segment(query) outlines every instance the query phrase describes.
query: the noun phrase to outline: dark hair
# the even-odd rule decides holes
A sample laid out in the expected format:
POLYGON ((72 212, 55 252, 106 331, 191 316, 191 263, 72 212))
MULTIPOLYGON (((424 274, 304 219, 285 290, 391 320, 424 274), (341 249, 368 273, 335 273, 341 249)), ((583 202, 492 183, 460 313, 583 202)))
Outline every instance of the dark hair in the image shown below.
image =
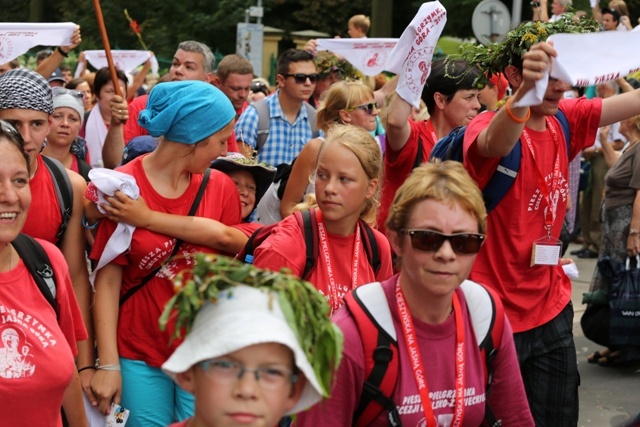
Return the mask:
POLYGON ((54 52, 50 49, 45 49, 38 52, 37 51, 36 57, 37 61, 41 61, 49 57, 54 52))
POLYGON ((91 89, 91 83, 85 79, 80 77, 79 78, 75 78, 70 81, 66 84, 65 88, 70 89, 77 89, 77 87, 83 83, 87 83, 91 89))
POLYGON ((616 22, 620 22, 621 15, 620 14, 617 10, 610 8, 609 8, 606 7, 601 10, 602 15, 606 14, 610 14, 613 16, 613 20, 616 22))
POLYGON ((484 83, 483 74, 477 67, 471 66, 464 60, 452 60, 445 58, 433 61, 431 65, 431 71, 422 92, 421 98, 426 104, 429 114, 435 113, 435 101, 434 96, 436 92, 441 94, 447 97, 447 102, 451 101, 456 93, 460 90, 480 89, 484 83))
POLYGON ((24 143, 23 139, 21 135, 15 128, 12 124, 4 120, 0 120, 0 139, 4 139, 8 141, 18 149, 24 157, 29 175, 31 174, 29 158, 27 154, 24 150, 24 143))
MULTIPOLYGON (((108 67, 103 67, 96 72, 94 80, 93 88, 93 92, 96 97, 98 97, 102 88, 111 81, 111 77, 110 72, 108 67)), ((125 90, 128 83, 128 78, 122 70, 116 69, 116 73, 119 80, 125 83, 125 90)), ((123 95, 126 97, 126 94, 123 95)))
POLYGON ((291 63, 300 62, 304 62, 309 61, 313 63, 313 55, 305 50, 295 49, 291 48, 283 52, 278 59, 277 64, 277 74, 283 75, 289 73, 289 67, 291 63))

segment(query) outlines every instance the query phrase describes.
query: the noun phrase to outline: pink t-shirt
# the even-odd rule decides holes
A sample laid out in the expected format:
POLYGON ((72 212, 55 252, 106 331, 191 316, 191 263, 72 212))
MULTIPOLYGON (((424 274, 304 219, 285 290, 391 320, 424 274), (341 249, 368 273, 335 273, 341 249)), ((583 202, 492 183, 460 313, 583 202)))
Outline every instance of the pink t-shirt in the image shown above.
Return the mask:
MULTIPOLYGON (((344 306, 332 318, 344 334, 345 345, 343 355, 329 399, 298 415, 295 427, 326 426, 352 426, 352 420, 365 382, 364 357, 361 338, 355 320, 344 306)), ((456 326, 453 314, 443 324, 433 325, 413 319, 420 354, 422 359, 433 408, 439 426, 449 426, 453 415, 455 396, 456 364, 454 354, 456 343, 456 326)), ((506 318, 505 326, 494 364, 494 377, 489 398, 489 404, 496 418, 502 420, 505 426, 534 426, 526 398, 513 342, 512 330, 506 318)), ((383 282, 383 286, 392 316, 398 340, 399 362, 399 374, 393 397, 403 426, 424 426, 425 416, 399 319, 395 291, 397 275, 383 282)), ((465 400, 463 426, 474 427, 480 426, 484 417, 486 396, 485 391, 486 386, 482 358, 468 312, 463 292, 458 288, 457 292, 461 305, 465 328, 464 333, 465 400)), ((384 410, 370 426, 380 427, 389 425, 387 414, 384 410)))
POLYGON ((46 165, 45 165, 41 155, 37 155, 37 169, 33 177, 30 181, 30 186, 32 197, 31 205, 22 232, 31 236, 45 240, 55 244, 57 243, 57 235, 62 221, 62 217, 53 179, 46 165))
POLYGON ((88 339, 73 289, 66 262, 61 252, 51 243, 38 239, 50 259, 56 281, 56 296, 59 318, 36 284, 22 260, 10 271, 0 274, 0 393, 4 410, 2 425, 62 426, 60 411, 63 395, 73 376, 75 369, 74 358, 77 354, 76 342, 88 339))
MULTIPOLYGON (((305 244, 302 232, 294 215, 290 215, 281 221, 279 226, 274 229, 271 234, 261 245, 256 248, 254 264, 258 267, 276 271, 286 267, 295 275, 299 276, 303 273, 306 259, 305 244)), ((338 304, 342 304, 343 296, 352 289, 352 282, 353 268, 351 264, 354 252, 355 233, 348 236, 341 236, 327 233, 330 259, 337 292, 338 304)), ((373 230, 378 246, 381 267, 376 276, 368 260, 364 247, 365 237, 361 236, 360 253, 358 258, 357 285, 363 284, 386 279, 392 275, 391 253, 389 243, 385 236, 376 230, 373 230)), ((319 291, 329 299, 331 294, 329 284, 329 278, 320 240, 318 238, 318 258, 307 280, 316 286, 319 291)))
MULTIPOLYGON (((520 171, 511 188, 499 205, 488 215, 487 238, 475 261, 470 279, 488 285, 498 291, 515 332, 526 331, 543 324, 554 318, 568 303, 571 297, 571 283, 560 266, 530 266, 533 242, 546 235, 544 212, 547 204, 543 199, 538 179, 537 166, 548 184, 552 178, 555 152, 559 154, 559 187, 555 195, 557 199, 556 215, 551 234, 557 238, 560 234, 567 204, 568 186, 568 159, 565 140, 560 123, 555 117, 549 117, 558 138, 558 149, 556 150, 551 129, 540 132, 525 128, 533 143, 535 159, 522 137, 522 157, 520 171)), ((572 158, 582 149, 594 143, 601 112, 601 99, 580 98, 561 101, 560 107, 567 117, 570 126, 572 158)), ((480 188, 484 188, 501 158, 486 158, 478 155, 476 143, 479 133, 489 125, 494 113, 485 112, 474 119, 466 129, 464 163, 472 178, 476 180, 480 188)))
MULTIPOLYGON (((166 303, 174 294, 172 279, 182 270, 193 267, 193 256, 198 252, 216 253, 212 249, 204 246, 183 242, 179 251, 171 262, 123 305, 120 309, 118 324, 118 350, 120 356, 134 360, 141 360, 154 367, 160 367, 181 341, 175 340, 169 345, 170 338, 174 331, 171 323, 164 332, 159 330, 158 321, 166 303)), ((123 267, 121 296, 164 262, 173 250, 176 239, 162 234, 152 232, 145 229, 136 228, 133 234, 130 250, 125 254, 120 255, 112 262, 123 267)), ((206 217, 217 220, 227 225, 233 225, 240 222, 240 203, 237 188, 231 179, 225 174, 212 169, 210 179, 195 216, 206 217)), ((140 156, 117 170, 134 176, 140 189, 140 193, 151 210, 186 216, 191 206, 203 177, 201 174, 193 174, 190 185, 183 195, 174 199, 165 198, 154 190, 142 167, 142 159, 146 156, 140 156)), ((97 261, 117 224, 104 218, 99 226, 91 258, 97 261)))
POLYGON ((422 140, 422 162, 427 161, 434 146, 437 141, 433 127, 430 121, 426 121, 416 122, 409 120, 411 131, 409 138, 401 151, 393 151, 387 141, 384 157, 384 165, 383 182, 381 192, 380 205, 378 209, 377 222, 377 229, 385 234, 385 222, 387 218, 389 210, 396 193, 399 188, 409 176, 413 168, 416 157, 418 153, 418 141, 422 140))

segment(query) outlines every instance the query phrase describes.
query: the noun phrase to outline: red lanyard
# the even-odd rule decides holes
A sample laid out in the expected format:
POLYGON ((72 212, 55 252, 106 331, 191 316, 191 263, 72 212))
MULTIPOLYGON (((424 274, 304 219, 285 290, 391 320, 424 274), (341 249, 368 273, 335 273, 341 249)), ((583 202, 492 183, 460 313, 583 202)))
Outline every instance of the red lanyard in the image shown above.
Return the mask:
POLYGON ((531 154, 534 164, 536 172, 536 176, 540 190, 547 205, 544 211, 545 227, 549 233, 556 218, 557 212, 557 207, 560 195, 558 190, 560 185, 560 146, 558 134, 549 117, 546 117, 546 124, 552 135, 555 147, 555 152, 553 170, 550 184, 547 183, 536 159, 532 140, 525 128, 522 135, 531 154))
MULTIPOLYGON (((318 211, 318 233, 325 262, 326 269, 329 280, 329 304, 331 308, 331 315, 341 306, 341 301, 335 281, 332 266, 327 237, 326 232, 321 213, 318 211)), ((358 283, 358 265, 359 261, 361 237, 359 224, 356 224, 356 233, 353 254, 352 266, 353 270, 351 288, 349 289, 355 289, 358 283)))
MULTIPOLYGON (((396 286, 396 294, 398 311, 405 341, 408 350, 414 376, 425 414, 426 427, 437 427, 438 423, 434 413, 422 361, 417 342, 414 325, 398 278, 396 286)), ((455 396, 454 417, 450 427, 461 427, 464 413, 465 366, 464 359, 464 328, 462 312, 457 294, 453 293, 453 307, 456 330, 456 351, 455 355, 456 369, 455 396)))
POLYGON ((427 131, 431 134, 433 141, 434 146, 438 141, 439 140, 434 128, 432 121, 429 118, 426 123, 426 127, 427 131))

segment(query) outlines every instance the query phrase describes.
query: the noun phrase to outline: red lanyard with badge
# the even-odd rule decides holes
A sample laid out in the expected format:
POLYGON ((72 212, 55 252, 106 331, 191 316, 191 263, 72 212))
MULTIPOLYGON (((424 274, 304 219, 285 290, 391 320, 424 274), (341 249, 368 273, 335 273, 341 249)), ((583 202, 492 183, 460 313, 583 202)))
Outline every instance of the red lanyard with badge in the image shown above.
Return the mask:
MULTIPOLYGON (((396 294, 398 311, 405 341, 407 347, 415 381, 419 392, 425 416, 425 427, 437 427, 438 423, 434 413, 426 379, 426 375, 419 350, 413 321, 400 285, 400 277, 396 284, 396 294)), ((453 418, 450 427, 461 427, 464 415, 465 364, 464 359, 464 325, 461 307, 457 294, 453 292, 453 308, 456 332, 455 369, 456 373, 455 388, 455 402, 453 418)))
MULTIPOLYGON (((335 280, 334 276, 329 248, 327 235, 323 220, 321 211, 318 209, 316 212, 318 223, 318 234, 320 242, 324 261, 329 282, 329 304, 331 308, 331 313, 334 313, 341 305, 341 300, 335 280)), ((358 283, 358 270, 361 241, 361 236, 359 224, 356 224, 356 232, 353 253, 352 264, 352 272, 351 289, 355 289, 358 283)))
POLYGON ((523 130, 522 136, 531 155, 533 160, 536 177, 542 198, 547 204, 543 211, 546 235, 534 241, 532 247, 531 261, 529 265, 558 265, 560 260, 562 245, 561 240, 551 237, 551 231, 557 216, 557 211, 560 195, 560 180, 561 176, 560 165, 560 144, 558 134, 549 117, 546 117, 546 124, 552 135, 554 144, 555 151, 552 175, 549 181, 545 180, 544 176, 536 159, 535 153, 532 140, 526 129, 523 130))

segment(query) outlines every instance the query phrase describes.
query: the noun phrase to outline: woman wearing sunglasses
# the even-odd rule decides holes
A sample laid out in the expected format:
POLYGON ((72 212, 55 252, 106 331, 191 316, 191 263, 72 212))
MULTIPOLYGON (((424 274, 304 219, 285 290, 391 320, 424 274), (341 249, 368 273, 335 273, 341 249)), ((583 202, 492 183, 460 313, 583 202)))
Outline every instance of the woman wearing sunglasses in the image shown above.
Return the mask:
POLYGON ((84 158, 81 147, 86 147, 86 142, 78 134, 82 125, 84 117, 83 93, 76 90, 72 90, 62 87, 52 87, 54 112, 51 116, 51 124, 44 149, 43 154, 57 159, 68 169, 80 174, 88 183, 89 179, 88 173, 91 168, 84 158))
MULTIPOLYGON (((382 167, 380 152, 373 137, 359 127, 344 125, 334 125, 330 129, 317 157, 315 177, 315 198, 310 196, 308 202, 299 209, 310 209, 317 219, 316 227, 318 247, 316 262, 305 279, 312 283, 326 296, 333 312, 341 305, 344 294, 359 285, 391 276, 392 272, 390 247, 387 239, 380 232, 369 228, 374 223, 378 201, 380 172, 382 167), (367 254, 374 243, 378 250, 381 267, 375 271, 367 254), (373 234, 370 240, 369 231, 373 234)), ((268 238, 255 250, 255 266, 276 271, 287 268, 300 278, 305 270, 306 255, 304 250, 306 243, 295 215, 290 215, 279 223, 268 238)))
MULTIPOLYGON (((258 221, 264 224, 274 223, 291 214, 295 206, 303 200, 304 195, 315 191, 312 176, 317 164, 318 154, 324 138, 318 137, 307 142, 291 166, 291 172, 287 181, 281 181, 271 186, 258 206, 258 221), (284 185, 284 190, 279 186, 284 185)), ((317 110, 317 125, 325 134, 332 125, 339 124, 350 124, 370 132, 376 128, 376 118, 379 114, 372 89, 360 82, 347 82, 343 81, 335 84, 328 90, 323 105, 317 110)))
MULTIPOLYGON (((475 302, 464 297, 473 291, 486 293, 480 285, 466 280, 464 292, 460 287, 469 274, 476 255, 485 240, 486 212, 480 191, 459 162, 429 163, 415 169, 396 194, 386 223, 389 240, 400 261, 400 273, 381 283, 360 287, 357 293, 378 287, 383 295, 377 313, 390 315, 398 346, 398 370, 391 405, 373 416, 368 426, 389 426, 389 413, 395 413, 402 426, 426 425, 475 427, 483 424, 487 404, 494 416, 506 426, 534 426, 520 375, 510 324, 505 316, 501 341, 495 342, 496 356, 490 366, 493 373, 491 391, 488 395, 484 363, 475 329, 476 325, 468 309, 475 302)), ((336 313, 332 319, 341 329, 347 342, 330 399, 298 417, 297 426, 336 425, 352 425, 364 387, 366 368, 361 335, 350 310, 345 307, 336 313)), ((492 309, 490 304, 484 308, 489 318, 504 311, 492 309)), ((495 296, 495 305, 501 306, 495 296)), ((383 322, 382 315, 376 321, 383 322)))

